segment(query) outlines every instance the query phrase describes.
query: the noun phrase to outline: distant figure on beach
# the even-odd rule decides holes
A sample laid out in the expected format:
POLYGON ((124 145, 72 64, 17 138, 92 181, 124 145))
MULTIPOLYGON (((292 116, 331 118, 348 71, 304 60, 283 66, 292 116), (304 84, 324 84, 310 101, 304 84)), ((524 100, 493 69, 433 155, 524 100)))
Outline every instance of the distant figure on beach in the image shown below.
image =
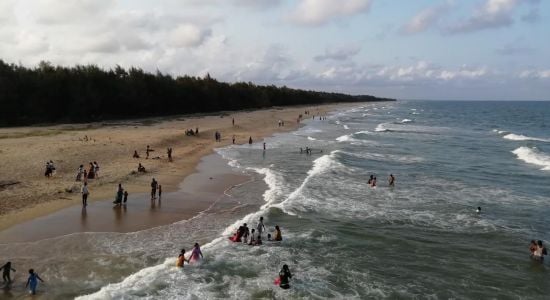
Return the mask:
POLYGON ((266 148, 266 144, 264 141, 263 145, 263 149, 265 152, 266 148))
POLYGON ((98 161, 94 161, 93 164, 95 176, 95 178, 99 178, 99 170, 100 168, 98 163, 96 162, 98 161))
POLYGON ((478 206, 476 210, 476 213, 480 214, 481 212, 481 207, 478 206))
POLYGON ((156 197, 156 193, 158 185, 158 182, 154 179, 156 178, 152 178, 151 187, 151 199, 155 199, 156 197))
POLYGON ((77 170, 77 173, 75 181, 82 181, 82 176, 84 172, 84 168, 82 164, 81 164, 77 170))
POLYGON ((133 158, 140 158, 139 154, 138 154, 137 150, 135 150, 133 156, 133 158))
POLYGON ((199 133, 199 129, 197 126, 195 130, 195 135, 199 136, 198 135, 199 133))
POLYGON ((236 144, 235 143, 236 136, 234 134, 232 137, 232 144, 236 144))
POLYGON ((10 275, 11 271, 17 272, 16 271, 16 270, 12 268, 11 263, 9 260, 6 264, 1 267, 0 266, 0 270, 3 270, 3 279, 4 283, 10 284, 12 281, 10 275))
POLYGON ((116 193, 114 204, 119 205, 122 203, 124 190, 122 187, 121 183, 119 183, 116 193))
POLYGON ((289 279, 292 278, 292 275, 289 269, 288 265, 284 264, 282 268, 279 273, 278 285, 283 289, 289 289, 290 287, 289 283, 289 279))
POLYGON ((158 194, 159 200, 161 198, 162 194, 162 187, 159 183, 158 188, 158 194))
POLYGON ((282 234, 280 229, 278 225, 276 226, 275 227, 275 231, 276 229, 275 236, 275 241, 282 241, 282 234))
POLYGON ((388 178, 389 185, 390 187, 394 187, 395 183, 395 178, 393 174, 390 174, 389 179, 388 178))
POLYGON ((55 168, 54 164, 52 160, 46 162, 46 169, 44 175, 49 178, 53 176, 55 169, 55 168))
POLYGON ((152 151, 154 151, 149 147, 151 146, 147 145, 146 150, 146 159, 150 158, 149 157, 149 153, 152 151))
POLYGON ((95 169, 95 167, 93 163, 91 161, 89 164, 89 168, 88 172, 87 179, 92 179, 96 178, 95 169))
POLYGON ((249 141, 250 146, 253 142, 252 138, 251 137, 250 135, 249 140, 249 141))
POLYGON ((180 268, 182 268, 184 267, 184 263, 186 260, 188 264, 189 263, 189 259, 185 259, 185 249, 181 249, 180 253, 177 260, 176 266, 180 268))
POLYGON ((140 163, 138 163, 138 169, 137 167, 138 173, 145 173, 146 171, 145 167, 140 163))
POLYGON ((215 133, 215 141, 217 142, 221 142, 221 135, 217 130, 215 133))
POLYGON ((89 194, 88 185, 87 187, 87 182, 84 182, 84 186, 83 184, 81 191, 82 195, 82 203, 85 208, 87 205, 87 199, 89 194))
POLYGON ((547 251, 545 247, 543 246, 543 242, 540 240, 537 241, 537 246, 534 252, 532 257, 536 260, 543 262, 545 254, 546 255, 547 255, 547 251))
POLYGON ((236 119, 232 118, 232 126, 235 126, 235 120, 236 119))
POLYGON ((204 258, 202 252, 201 253, 200 247, 198 243, 195 243, 191 255, 189 259, 189 263, 193 262, 197 262, 204 258))
POLYGON ((37 273, 35 273, 33 269, 30 269, 29 272, 29 277, 26 284, 26 288, 30 286, 29 290, 30 294, 35 295, 38 284, 38 280, 41 280, 39 281, 44 282, 42 278, 39 277, 37 273))
POLYGON ((263 222, 263 217, 260 217, 257 227, 258 237, 261 237, 262 233, 265 229, 265 226, 263 222))
POLYGON ((125 190, 123 196, 123 203, 125 204, 127 203, 129 192, 128 194, 127 190, 125 190))
POLYGON ((167 154, 169 162, 172 162, 172 149, 171 147, 167 149, 167 154))

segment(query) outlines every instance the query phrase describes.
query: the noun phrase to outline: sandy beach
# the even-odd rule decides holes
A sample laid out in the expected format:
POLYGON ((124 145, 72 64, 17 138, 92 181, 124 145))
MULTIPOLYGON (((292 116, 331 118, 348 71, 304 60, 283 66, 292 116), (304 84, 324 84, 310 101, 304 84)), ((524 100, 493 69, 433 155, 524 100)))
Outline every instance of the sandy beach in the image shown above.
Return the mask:
MULTIPOLYGON (((219 113, 214 115, 197 115, 117 121, 109 121, 87 124, 74 124, 38 127, 2 128, 0 134, 0 231, 13 225, 41 217, 71 206, 79 206, 81 201, 80 190, 82 182, 75 182, 78 166, 83 164, 87 169, 89 162, 97 161, 100 166, 99 178, 88 181, 90 192, 89 202, 114 198, 116 186, 120 182, 129 193, 131 198, 149 191, 151 178, 156 178, 162 186, 165 193, 175 192, 184 178, 194 172, 202 157, 213 152, 214 148, 231 144, 234 135, 237 144, 247 143, 250 136, 255 143, 275 133, 291 131, 298 128, 297 117, 307 109, 313 115, 322 115, 346 104, 311 107, 271 108, 262 110, 219 113), (56 170, 54 177, 49 178, 44 177, 45 163, 51 159, 55 164, 56 170), (199 136, 186 136, 185 130, 198 128, 199 136), (173 147, 173 161, 169 163, 166 150, 173 147), (146 168, 147 173, 136 173, 138 162, 146 168), (217 131, 221 133, 222 142, 216 142, 213 135, 217 131), (148 144, 153 150, 147 160, 145 150, 148 144), (131 158, 135 149, 141 158, 131 158), (278 120, 284 121, 284 126, 278 126, 278 120)), ((126 227, 121 231, 142 230, 135 221, 136 226, 126 227)), ((174 220, 169 218, 160 223, 152 222, 150 227, 174 220)), ((220 185, 224 188, 234 181, 230 180, 220 185)), ((101 230, 122 230, 103 226, 101 230)))

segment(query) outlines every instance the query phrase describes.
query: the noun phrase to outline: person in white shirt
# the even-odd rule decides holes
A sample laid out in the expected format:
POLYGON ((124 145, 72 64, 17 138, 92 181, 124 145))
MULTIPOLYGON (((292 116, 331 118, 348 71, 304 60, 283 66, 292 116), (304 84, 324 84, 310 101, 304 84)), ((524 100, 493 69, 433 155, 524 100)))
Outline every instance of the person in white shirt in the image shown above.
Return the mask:
POLYGON ((84 186, 83 184, 81 192, 82 194, 82 202, 84 207, 87 206, 87 200, 89 193, 88 187, 87 186, 87 182, 84 182, 84 186))

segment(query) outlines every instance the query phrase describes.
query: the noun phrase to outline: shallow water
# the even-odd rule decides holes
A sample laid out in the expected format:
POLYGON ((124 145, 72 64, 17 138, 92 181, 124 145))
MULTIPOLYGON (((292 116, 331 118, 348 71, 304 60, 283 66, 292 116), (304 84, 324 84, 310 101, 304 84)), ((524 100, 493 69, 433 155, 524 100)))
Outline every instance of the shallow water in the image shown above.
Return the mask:
MULTIPOLYGON (((545 299, 550 292, 548 266, 529 260, 527 247, 531 239, 549 240, 547 215, 550 211, 550 160, 550 103, 537 102, 410 102, 366 104, 333 113, 326 121, 311 120, 297 132, 278 135, 266 140, 268 149, 264 152, 260 144, 227 147, 218 151, 237 170, 251 174, 256 180, 233 189, 231 201, 225 202, 211 212, 193 220, 130 234, 91 234, 80 237, 84 242, 67 250, 63 243, 68 237, 41 242, 41 247, 56 247, 72 253, 94 253, 93 260, 81 270, 89 279, 75 282, 68 277, 59 297, 87 294, 83 299, 147 299, 278 298, 322 298, 369 299, 373 298, 464 299, 545 299), (271 231, 276 224, 282 226, 284 241, 255 247, 231 243, 227 238, 243 221, 255 226, 260 215, 271 231), (176 270, 174 256, 182 245, 189 249, 194 241, 204 243, 205 262, 176 270), (294 275, 291 290, 282 290, 272 284, 281 265, 287 263, 294 275), (378 177, 378 188, 368 188, 366 182, 370 173, 378 177), (396 187, 388 188, 387 177, 391 172, 397 177, 396 187), (314 148, 313 155, 300 154, 299 147, 314 148), (474 213, 477 206, 482 206, 482 214, 474 213)), ((51 259, 61 268, 69 264, 54 255, 51 259)), ((57 292, 45 286, 44 297, 57 292)), ((71 259, 83 259, 71 254, 71 259)))

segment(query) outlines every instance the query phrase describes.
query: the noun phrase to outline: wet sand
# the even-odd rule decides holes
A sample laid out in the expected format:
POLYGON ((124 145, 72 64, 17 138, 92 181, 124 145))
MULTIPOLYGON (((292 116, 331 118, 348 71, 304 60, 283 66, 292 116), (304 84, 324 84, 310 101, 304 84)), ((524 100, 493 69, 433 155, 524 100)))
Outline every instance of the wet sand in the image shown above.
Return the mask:
POLYGON ((225 193, 234 186, 248 181, 250 177, 235 172, 227 165, 227 161, 215 153, 202 158, 197 168, 197 172, 190 175, 180 184, 178 191, 163 193, 161 199, 151 200, 150 195, 143 193, 129 196, 127 205, 115 206, 112 199, 102 201, 90 202, 86 208, 77 205, 60 210, 52 214, 12 226, 8 229, 0 232, 0 243, 26 242, 35 241, 80 232, 133 232, 189 219, 206 210, 218 201, 223 201, 225 193))

